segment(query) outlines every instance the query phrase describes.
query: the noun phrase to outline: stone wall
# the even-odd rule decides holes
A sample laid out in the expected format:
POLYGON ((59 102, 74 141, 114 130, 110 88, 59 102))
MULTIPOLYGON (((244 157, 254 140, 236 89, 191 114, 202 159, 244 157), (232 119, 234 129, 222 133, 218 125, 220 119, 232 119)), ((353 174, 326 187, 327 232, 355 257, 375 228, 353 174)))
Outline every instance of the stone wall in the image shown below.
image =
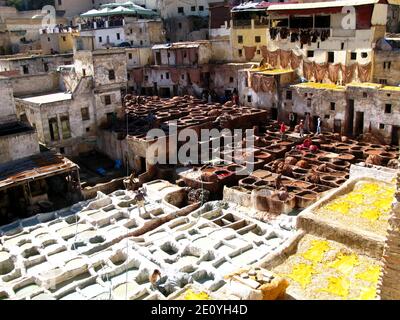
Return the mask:
POLYGON ((387 84, 390 85, 396 86, 400 84, 400 51, 398 50, 388 51, 376 50, 374 59, 373 82, 378 83, 382 80, 386 80, 387 84))
POLYGON ((16 121, 16 112, 13 95, 12 87, 11 82, 7 79, 0 79, 0 124, 1 124, 12 121, 16 121))
POLYGON ((400 238, 400 172, 397 175, 397 191, 392 207, 392 213, 389 222, 389 226, 382 260, 383 264, 383 268, 378 286, 378 290, 380 293, 380 298, 386 300, 400 300, 400 247, 399 249, 400 238))
POLYGON ((50 73, 38 75, 27 75, 15 77, 11 79, 13 90, 14 97, 18 97, 58 91, 59 85, 59 74, 54 72, 50 73))
POLYGON ((37 136, 36 132, 30 130, 22 133, 4 136, 0 136, 0 163, 4 163, 9 161, 16 160, 21 158, 30 156, 40 152, 39 147, 37 136))

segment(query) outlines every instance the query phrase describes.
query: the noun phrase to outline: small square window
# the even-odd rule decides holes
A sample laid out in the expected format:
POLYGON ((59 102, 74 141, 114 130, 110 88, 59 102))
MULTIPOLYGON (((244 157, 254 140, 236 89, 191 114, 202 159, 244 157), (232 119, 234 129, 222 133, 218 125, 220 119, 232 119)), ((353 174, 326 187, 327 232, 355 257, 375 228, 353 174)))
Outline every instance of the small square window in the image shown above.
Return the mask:
POLYGON ((238 43, 243 43, 243 36, 239 35, 238 38, 238 43))
POLYGON ((286 93, 286 100, 292 100, 292 91, 291 90, 287 90, 286 93))
POLYGON ((195 6, 191 6, 191 11, 195 11, 196 6, 195 8, 195 6))
POLYGON ((149 79, 147 75, 144 77, 145 82, 146 81, 148 81, 148 79, 149 79))
POLYGON ((384 62, 383 64, 383 68, 389 70, 391 67, 391 62, 384 62))
POLYGON ((113 70, 109 70, 109 80, 115 80, 115 71, 113 70))
POLYGON ((204 6, 199 6, 199 11, 204 11, 204 6))
POLYGON ((379 125, 379 129, 383 130, 384 128, 385 130, 385 124, 381 123, 379 125))
POLYGON ((363 92, 363 98, 367 98, 368 96, 367 92, 363 92))
POLYGON ((86 130, 86 132, 90 132, 90 127, 87 127, 86 130))
POLYGON ((355 52, 351 52, 351 60, 356 60, 357 58, 357 53, 355 52))
POLYGON ((181 77, 182 80, 186 79, 185 78, 184 74, 182 74, 181 77))
POLYGON ((392 111, 392 105, 390 104, 385 104, 385 113, 391 113, 392 111))
POLYGON ((368 57, 368 53, 366 52, 362 52, 361 55, 362 58, 367 58, 368 57))
POLYGON ((60 147, 59 151, 60 150, 59 152, 62 154, 65 154, 65 148, 64 147, 60 147))
POLYGON ((331 111, 335 111, 335 102, 330 102, 330 109, 331 111))
POLYGON ((256 55, 257 53, 258 55, 262 53, 261 52, 259 49, 256 51, 256 55))
POLYGON ((178 24, 178 28, 181 29, 182 29, 182 23, 180 21, 178 24))
POLYGON ((184 8, 183 7, 179 7, 177 8, 178 12, 178 13, 182 13, 183 15, 184 11, 184 8))
POLYGON ((308 50, 307 53, 307 57, 314 57, 314 51, 310 50, 308 50))
POLYGON ((83 108, 81 109, 81 113, 82 119, 83 121, 90 120, 89 108, 85 107, 87 108, 83 108))
POLYGON ((238 53, 239 57, 242 57, 243 53, 242 54, 242 49, 238 49, 238 53))
POLYGON ((230 83, 233 83, 234 82, 234 78, 232 77, 230 77, 229 81, 230 79, 230 83))
POLYGON ((379 83, 385 85, 387 84, 387 79, 379 79, 379 83))
POLYGON ((118 33, 116 34, 117 40, 120 40, 120 33, 118 33))
POLYGON ((255 36, 255 41, 256 43, 260 43, 261 41, 261 37, 259 36, 255 36))
POLYGON ((128 54, 129 60, 132 60, 133 56, 132 57, 132 53, 130 53, 128 54))
POLYGON ((110 105, 111 103, 111 96, 109 95, 105 95, 104 97, 105 105, 110 105))
POLYGON ((102 43, 102 38, 101 35, 98 39, 99 43, 102 43))
POLYGON ((249 95, 247 97, 247 102, 250 102, 248 103, 252 102, 252 97, 253 96, 249 95))
POLYGON ((328 114, 326 115, 324 115, 324 119, 330 119, 330 115, 328 114))

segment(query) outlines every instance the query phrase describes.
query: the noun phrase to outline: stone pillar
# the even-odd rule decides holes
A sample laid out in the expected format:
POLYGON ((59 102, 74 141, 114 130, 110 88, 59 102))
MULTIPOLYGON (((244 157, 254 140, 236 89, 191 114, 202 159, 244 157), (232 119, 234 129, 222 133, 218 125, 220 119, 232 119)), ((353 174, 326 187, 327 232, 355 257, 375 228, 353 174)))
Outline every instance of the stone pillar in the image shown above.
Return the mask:
POLYGON ((392 210, 388 228, 386 241, 382 261, 383 266, 378 286, 378 294, 382 300, 400 300, 400 168, 397 174, 396 191, 394 202, 392 206, 392 210))

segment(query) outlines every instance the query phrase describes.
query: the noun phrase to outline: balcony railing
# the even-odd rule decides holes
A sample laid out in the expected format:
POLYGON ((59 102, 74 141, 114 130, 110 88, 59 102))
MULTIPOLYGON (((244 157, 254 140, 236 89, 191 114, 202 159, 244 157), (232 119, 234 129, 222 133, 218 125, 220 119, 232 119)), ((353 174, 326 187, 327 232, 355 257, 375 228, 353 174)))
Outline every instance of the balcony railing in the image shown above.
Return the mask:
POLYGON ((112 20, 99 19, 94 21, 89 21, 83 24, 79 24, 80 30, 86 30, 103 29, 119 27, 121 27, 125 25, 125 23, 124 19, 112 20))
POLYGON ((233 20, 233 27, 236 28, 251 28, 251 26, 252 24, 250 19, 246 20, 233 20))

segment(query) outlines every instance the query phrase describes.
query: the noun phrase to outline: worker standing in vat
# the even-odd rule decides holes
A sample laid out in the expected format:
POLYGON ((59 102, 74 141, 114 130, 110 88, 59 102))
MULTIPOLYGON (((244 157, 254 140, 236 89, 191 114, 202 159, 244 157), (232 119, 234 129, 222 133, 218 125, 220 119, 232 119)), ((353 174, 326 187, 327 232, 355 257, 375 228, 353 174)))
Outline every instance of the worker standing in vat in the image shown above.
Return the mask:
POLYGON ((310 131, 310 114, 307 112, 305 116, 305 122, 303 123, 303 127, 306 132, 309 133, 310 131))
POLYGON ((318 135, 321 134, 321 121, 322 121, 320 117, 318 117, 317 122, 316 134, 318 135))
POLYGON ((295 116, 293 112, 292 111, 289 115, 290 130, 293 130, 294 129, 296 124, 295 120, 295 116))
POLYGON ((304 137, 304 122, 305 121, 301 120, 299 125, 299 129, 300 137, 304 137))
POLYGON ((278 175, 275 182, 275 186, 276 190, 280 190, 281 189, 283 185, 282 184, 282 174, 278 174, 278 175))
POLYGON ((160 270, 156 269, 155 269, 151 275, 149 277, 149 281, 154 289, 155 288, 156 288, 157 281, 161 278, 161 274, 160 270))
POLYGON ((236 105, 239 106, 239 98, 236 88, 235 88, 233 92, 232 98, 232 102, 236 105))
POLYGON ((149 216, 145 207, 145 193, 142 187, 137 192, 135 197, 134 199, 136 202, 138 208, 139 214, 140 217, 144 218, 148 218, 149 216), (141 213, 141 208, 143 208, 144 212, 143 216, 141 213))
POLYGON ((286 127, 283 121, 280 126, 281 141, 282 139, 283 141, 285 137, 286 127))

